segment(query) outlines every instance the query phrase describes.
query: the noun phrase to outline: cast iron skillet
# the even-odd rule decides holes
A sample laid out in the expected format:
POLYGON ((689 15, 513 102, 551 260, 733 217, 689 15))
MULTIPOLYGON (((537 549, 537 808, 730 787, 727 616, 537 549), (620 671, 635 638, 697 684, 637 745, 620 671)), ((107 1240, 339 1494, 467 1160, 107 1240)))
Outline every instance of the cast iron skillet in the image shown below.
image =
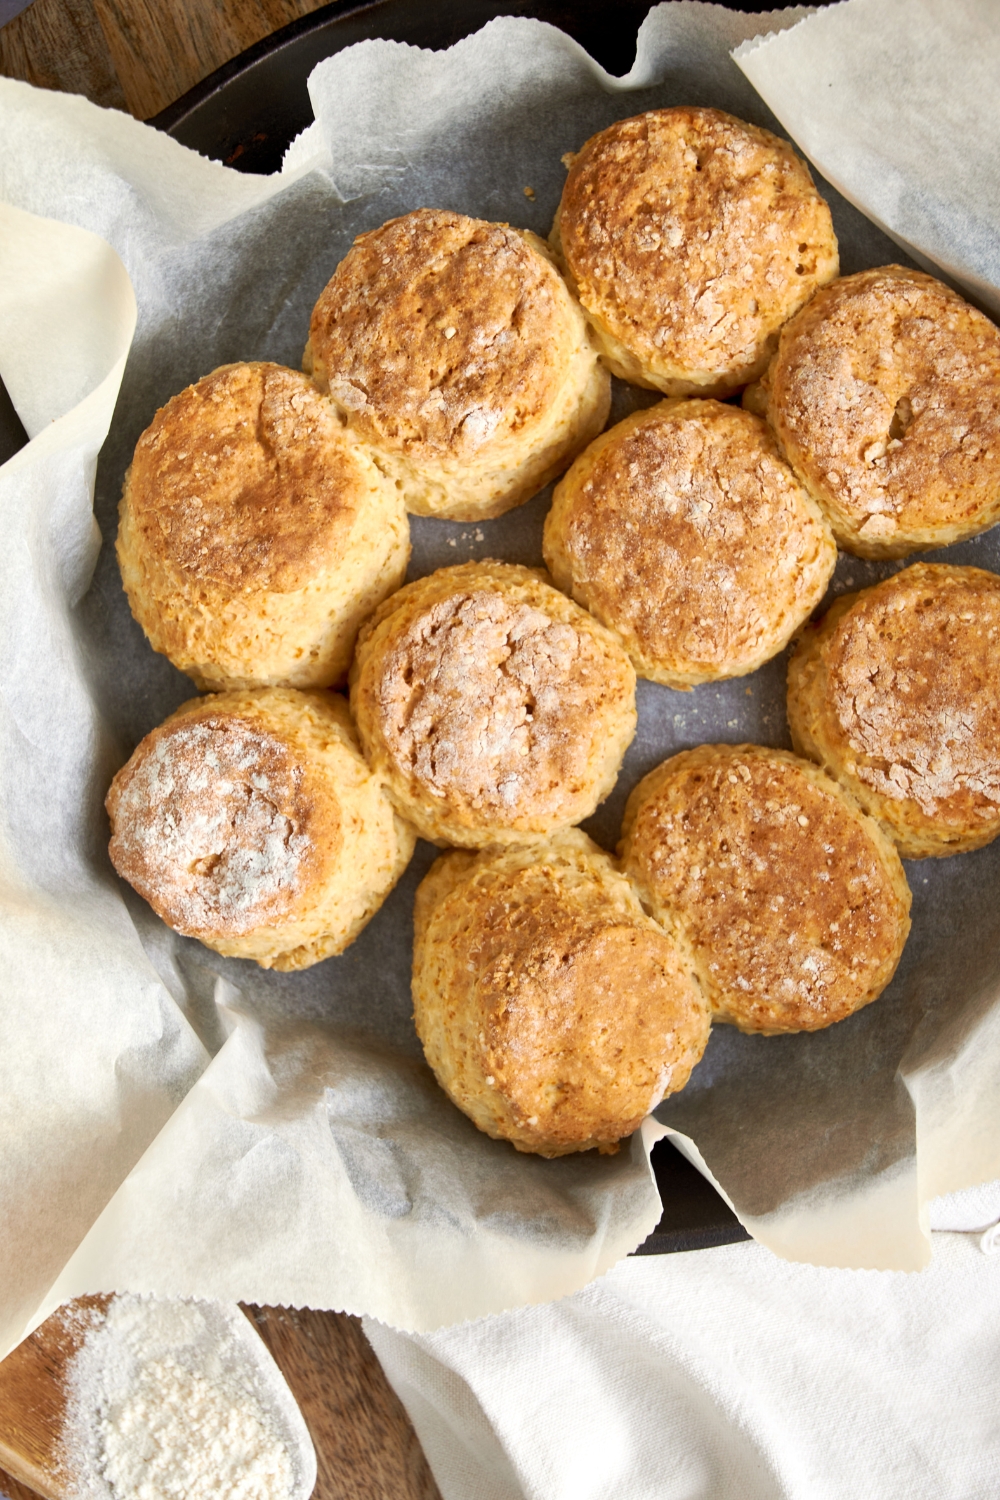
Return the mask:
MULTIPOLYGON (((661 1219, 654 1232, 635 1253, 650 1254, 706 1248, 749 1238, 743 1227, 707 1181, 666 1140, 654 1147, 652 1160, 663 1208, 661 1219)), ((0 381, 0 465, 27 443, 27 436, 4 386, 0 381)))
MULTIPOLYGON (((149 122, 187 146, 245 172, 270 173, 279 170, 286 147, 313 120, 306 85, 309 72, 322 59, 364 38, 381 37, 434 49, 446 48, 499 15, 531 16, 552 23, 576 39, 609 73, 619 76, 629 71, 635 59, 637 31, 649 8, 649 0, 552 0, 368 0, 338 0, 283 28, 218 70, 149 122)), ((664 1212, 656 1229, 636 1253, 653 1254, 704 1248, 750 1238, 738 1219, 702 1175, 666 1140, 653 1150, 652 1160, 664 1212)), ((773 0, 745 0, 729 7, 757 12, 775 8, 773 0)))
MULTIPOLYGON (((608 72, 621 77, 634 63, 637 31, 650 6, 650 0, 488 0, 359 0, 335 0, 330 4, 281 29, 209 76, 149 122, 201 153, 244 171, 266 173, 278 171, 287 144, 313 120, 305 82, 316 63, 349 45, 373 36, 433 49, 447 48, 500 15, 528 16, 547 21, 574 37, 608 72)), ((772 0, 722 1, 730 8, 756 13, 782 7, 772 0)))
MULTIPOLYGON (((268 174, 278 170, 289 143, 313 120, 306 87, 309 73, 319 61, 365 38, 380 37, 434 49, 446 48, 499 15, 530 16, 552 23, 576 39, 608 72, 621 77, 634 63, 637 31, 648 10, 649 0, 440 0, 335 0, 330 4, 272 34, 206 78, 149 122, 186 146, 242 171, 268 174)), ((653 1254, 700 1249, 750 1238, 744 1228, 716 1191, 667 1140, 654 1147, 652 1160, 664 1212, 656 1229, 635 1254, 653 1254)), ((0 464, 28 441, 5 390, 0 382, 0 464)), ((777 8, 772 0, 721 0, 730 8, 756 13, 777 8)))

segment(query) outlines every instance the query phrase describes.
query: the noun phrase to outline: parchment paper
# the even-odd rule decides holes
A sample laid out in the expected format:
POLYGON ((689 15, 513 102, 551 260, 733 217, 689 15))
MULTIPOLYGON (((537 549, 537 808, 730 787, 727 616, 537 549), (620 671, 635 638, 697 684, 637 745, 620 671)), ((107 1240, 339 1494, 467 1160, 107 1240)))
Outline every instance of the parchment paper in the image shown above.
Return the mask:
POLYGON ((737 49, 736 61, 799 146, 830 182, 881 226, 929 272, 951 278, 994 314, 1000 312, 1000 245, 997 234, 997 208, 1000 198, 997 110, 1000 93, 1000 16, 992 0, 845 0, 781 36, 752 39, 737 49))
MULTIPOLYGON (((0 862, 4 955, 0 1352, 68 1296, 106 1289, 338 1307, 418 1330, 572 1292, 641 1242, 660 1216, 646 1153, 665 1128, 680 1133, 758 1237, 781 1253, 822 1263, 916 1268, 930 1253, 920 1200, 1000 1173, 995 1082, 1000 1051, 1000 847, 910 868, 915 927, 896 981, 876 1005, 821 1035, 763 1040, 718 1027, 692 1082, 613 1158, 532 1159, 479 1134, 433 1084, 411 1025, 409 983, 412 893, 435 853, 422 844, 404 881, 351 950, 300 975, 271 975, 172 935, 109 869, 102 799, 114 768, 193 688, 145 643, 125 604, 111 547, 122 477, 137 437, 168 396, 224 361, 252 357, 299 363, 312 303, 355 234, 417 205, 441 205, 547 232, 563 181, 561 156, 611 120, 667 103, 708 103, 779 129, 728 53, 745 38, 802 15, 749 16, 689 3, 660 5, 645 22, 632 74, 612 80, 563 34, 533 21, 503 19, 444 54, 368 41, 319 65, 310 84, 317 122, 295 143, 278 178, 242 177, 115 113, 0 79, 0 300, 0 371, 33 440, 0 474, 5 546, 0 552, 0 862), (100 447, 94 508, 105 543, 95 564, 90 488, 100 447)), ((786 744, 783 660, 749 678, 681 693, 641 682, 639 731, 614 792, 587 828, 613 848, 627 791, 668 753, 709 739, 786 744)), ((547 493, 507 517, 477 525, 414 520, 413 574, 478 555, 538 562, 547 493)), ((895 244, 829 189, 845 271, 900 258, 895 244)), ((1000 566, 1000 539, 992 535, 947 551, 948 560, 1000 566)), ((835 590, 870 582, 896 568, 842 560, 835 590)), ((618 386, 614 416, 655 398, 618 386)))

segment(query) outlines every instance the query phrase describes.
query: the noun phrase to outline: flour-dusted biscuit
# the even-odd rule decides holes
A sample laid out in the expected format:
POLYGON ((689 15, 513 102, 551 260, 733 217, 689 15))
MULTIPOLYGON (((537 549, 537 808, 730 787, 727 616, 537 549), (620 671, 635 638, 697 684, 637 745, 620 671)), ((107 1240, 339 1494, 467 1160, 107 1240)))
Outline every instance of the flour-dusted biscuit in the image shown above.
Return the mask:
POLYGON ((675 106, 620 121, 588 140, 572 158, 551 239, 593 328, 600 352, 614 375, 671 395, 728 395, 761 374, 774 348, 781 324, 838 271, 838 250, 828 206, 816 191, 807 167, 784 140, 714 109, 675 106))
POLYGON ((442 569, 407 586, 382 605, 361 632, 351 678, 351 700, 363 749, 402 813, 428 839, 468 847, 529 841, 585 819, 610 790, 635 729, 635 673, 616 638, 549 583, 543 571, 485 560, 442 569))
POLYGON ((829 517, 840 547, 864 557, 901 557, 916 550, 940 547, 980 532, 1000 520, 1000 329, 953 291, 925 273, 891 265, 844 277, 821 291, 782 331, 775 360, 751 401, 763 407, 795 471, 829 517))
POLYGON ((904 857, 944 856, 984 846, 1000 831, 1000 576, 977 568, 917 563, 878 585, 838 599, 817 626, 808 628, 789 665, 788 714, 795 747, 826 767, 891 834, 904 857))
POLYGON ((610 1152, 665 1096, 683 1088, 704 1050, 709 1034, 709 1011, 682 945, 644 914, 633 887, 585 834, 574 828, 533 846, 444 855, 432 868, 416 893, 413 983, 415 1022, 428 1060, 444 1090, 480 1129, 525 1151, 551 1157, 592 1148, 610 1152))
POLYGON ((621 852, 624 871, 635 881, 648 911, 665 925, 675 925, 690 943, 697 972, 716 1020, 731 1022, 743 1031, 768 1034, 818 1030, 843 1019, 878 997, 893 976, 909 930, 910 894, 898 853, 879 826, 823 770, 786 752, 752 745, 708 745, 673 756, 645 777, 634 790, 626 807, 621 852))
POLYGON ((611 385, 591 342, 583 315, 551 260, 547 245, 528 232, 443 210, 420 209, 359 237, 315 304, 304 363, 350 428, 377 450, 379 463, 398 483, 410 512, 464 521, 495 516, 523 502, 555 477, 606 423, 611 385))
POLYGON ((170 927, 228 956, 252 959, 265 968, 298 970, 344 950, 374 914, 405 869, 415 846, 415 832, 397 815, 360 754, 346 701, 336 693, 264 689, 211 695, 188 702, 143 740, 114 779, 106 800, 112 827, 110 854, 115 867, 170 927))
POLYGON ((639 675, 678 688, 752 672, 779 652, 821 599, 836 563, 836 545, 821 511, 796 480, 763 420, 713 400, 666 401, 633 415, 595 440, 558 484, 545 526, 543 552, 554 581, 619 636, 639 675))
POLYGON ((123 488, 117 549, 123 582, 134 615, 154 647, 202 687, 328 686, 345 680, 360 621, 403 581, 409 554, 409 527, 400 496, 359 444, 345 433, 328 403, 303 374, 268 362, 225 365, 169 400, 140 438, 123 488))

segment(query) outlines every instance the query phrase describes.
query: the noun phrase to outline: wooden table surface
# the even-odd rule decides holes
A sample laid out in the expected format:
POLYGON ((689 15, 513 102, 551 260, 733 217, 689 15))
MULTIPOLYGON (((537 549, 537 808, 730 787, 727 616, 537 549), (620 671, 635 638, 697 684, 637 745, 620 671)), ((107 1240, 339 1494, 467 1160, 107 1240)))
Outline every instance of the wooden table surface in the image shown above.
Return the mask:
MULTIPOLYGON (((150 118, 226 61, 289 22, 318 8, 325 0, 37 0, 0 30, 0 73, 44 87, 83 94, 99 104, 127 110, 140 119, 150 118)), ((405 1412, 385 1378, 356 1320, 340 1314, 280 1309, 254 1309, 254 1320, 295 1393, 314 1438, 320 1470, 314 1500, 439 1500, 437 1488, 405 1412)), ((0 1492, 15 1500, 36 1500, 35 1494, 0 1469, 0 1492)), ((9 1359, 31 1357, 24 1346, 9 1359)))
MULTIPOLYGON (((318 1471, 314 1500, 441 1500, 409 1420, 387 1382, 357 1320, 336 1314, 294 1309, 253 1307, 245 1309, 290 1385, 314 1440, 318 1471)), ((57 1453, 65 1406, 65 1363, 79 1347, 81 1335, 75 1316, 65 1322, 58 1313, 0 1363, 0 1458, 11 1472, 0 1469, 0 1492, 13 1500, 35 1500, 36 1494, 63 1498, 68 1484, 57 1453)), ((86 1306, 104 1308, 108 1298, 83 1299, 86 1306)))
POLYGON ((40 86, 83 94, 102 105, 128 110, 137 118, 149 119, 218 67, 278 28, 320 7, 326 0, 37 0, 0 30, 0 74, 23 79, 40 86))

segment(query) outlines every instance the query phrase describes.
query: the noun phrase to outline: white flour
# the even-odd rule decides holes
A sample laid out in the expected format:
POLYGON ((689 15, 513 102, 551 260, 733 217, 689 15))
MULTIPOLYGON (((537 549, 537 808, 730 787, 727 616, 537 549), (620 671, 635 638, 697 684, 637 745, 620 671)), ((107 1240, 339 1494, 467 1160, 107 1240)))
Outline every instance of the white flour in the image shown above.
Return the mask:
POLYGON ((63 1463, 74 1500, 305 1500, 315 1482, 315 1458, 302 1418, 276 1366, 243 1314, 234 1306, 124 1295, 113 1298, 106 1313, 88 1316, 83 1343, 67 1370, 68 1405, 63 1433, 63 1463))

